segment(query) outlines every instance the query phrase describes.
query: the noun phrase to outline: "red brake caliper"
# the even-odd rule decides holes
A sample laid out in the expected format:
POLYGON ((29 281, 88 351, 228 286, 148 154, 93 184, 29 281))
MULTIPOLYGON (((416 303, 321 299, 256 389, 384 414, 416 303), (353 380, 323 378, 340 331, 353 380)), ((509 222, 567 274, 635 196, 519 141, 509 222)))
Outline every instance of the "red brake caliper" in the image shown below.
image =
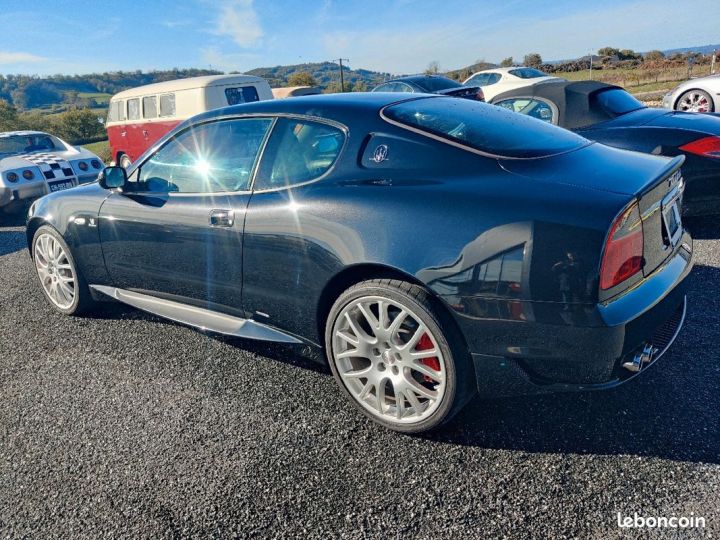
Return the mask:
MULTIPOLYGON (((433 344, 428 334, 426 332, 420 339, 416 347, 416 351, 430 350, 434 348, 433 344)), ((427 357, 420 360, 421 363, 436 371, 440 372, 440 365, 438 357, 427 357)), ((423 375, 423 381, 429 383, 436 383, 436 381, 427 375, 423 375)))

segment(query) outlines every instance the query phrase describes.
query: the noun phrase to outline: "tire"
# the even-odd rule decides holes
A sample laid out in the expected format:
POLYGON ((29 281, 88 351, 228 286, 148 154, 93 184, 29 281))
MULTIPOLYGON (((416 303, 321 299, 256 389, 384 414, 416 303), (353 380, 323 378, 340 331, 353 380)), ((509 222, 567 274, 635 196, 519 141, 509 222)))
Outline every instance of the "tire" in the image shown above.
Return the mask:
POLYGON ((132 162, 129 157, 125 154, 124 154, 120 157, 119 164, 122 168, 127 169, 132 165, 132 162))
POLYGON ((675 104, 675 110, 693 112, 714 112, 714 104, 713 99, 709 93, 698 89, 692 89, 694 90, 689 90, 682 94, 675 104))
POLYGON ((90 311, 95 305, 86 282, 76 265, 70 249, 60 234, 52 227, 48 225, 43 225, 35 232, 32 245, 32 257, 41 288, 46 299, 55 310, 66 315, 79 315, 90 311))
POLYGON ((330 310, 325 329, 326 352, 332 373, 343 392, 358 409, 374 421, 392 430, 407 433, 418 433, 436 428, 450 420, 476 394, 476 383, 471 358, 463 339, 454 322, 425 289, 403 281, 386 279, 375 279, 356 284, 341 294, 330 310))

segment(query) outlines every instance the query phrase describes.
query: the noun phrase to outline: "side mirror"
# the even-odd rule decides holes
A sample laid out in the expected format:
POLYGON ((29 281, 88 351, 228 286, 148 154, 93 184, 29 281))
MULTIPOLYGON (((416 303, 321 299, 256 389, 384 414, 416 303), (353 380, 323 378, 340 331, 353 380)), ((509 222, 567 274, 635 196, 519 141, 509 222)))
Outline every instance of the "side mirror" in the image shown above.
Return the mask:
POLYGON ((111 166, 109 167, 105 167, 103 171, 99 174, 98 179, 99 185, 104 188, 107 189, 123 188, 127 181, 127 172, 123 167, 117 166, 111 166))

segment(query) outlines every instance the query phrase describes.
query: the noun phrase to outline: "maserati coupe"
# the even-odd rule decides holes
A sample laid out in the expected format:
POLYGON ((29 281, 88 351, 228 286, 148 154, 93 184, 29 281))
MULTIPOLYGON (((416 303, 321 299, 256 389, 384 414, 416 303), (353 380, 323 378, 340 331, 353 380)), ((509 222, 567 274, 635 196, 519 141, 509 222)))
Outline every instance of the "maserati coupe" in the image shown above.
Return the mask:
POLYGON ((595 81, 572 82, 562 81, 549 81, 502 93, 493 98, 492 103, 572 130, 588 139, 619 148, 669 157, 686 156, 683 171, 686 187, 683 210, 686 215, 720 214, 720 115, 670 111, 646 106, 622 88, 595 81))
POLYGON ((684 230, 679 211, 683 192, 682 157, 670 159, 609 148, 561 128, 484 103, 441 96, 369 93, 305 97, 240 105, 208 112, 182 123, 127 169, 106 167, 97 182, 46 196, 32 204, 26 235, 42 292, 55 310, 70 315, 91 311, 102 300, 116 300, 206 332, 321 348, 340 389, 359 410, 382 425, 403 432, 421 432, 445 423, 475 395, 489 396, 609 388, 644 372, 669 348, 683 324, 686 306, 684 282, 692 266, 692 240, 684 230))

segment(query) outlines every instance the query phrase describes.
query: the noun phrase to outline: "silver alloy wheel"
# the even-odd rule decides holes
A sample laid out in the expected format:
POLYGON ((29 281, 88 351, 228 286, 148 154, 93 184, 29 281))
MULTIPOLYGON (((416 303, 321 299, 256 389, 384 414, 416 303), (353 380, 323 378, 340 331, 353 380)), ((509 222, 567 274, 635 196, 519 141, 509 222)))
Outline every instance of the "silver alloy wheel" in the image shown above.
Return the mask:
POLYGON ((682 96, 678 104, 678 110, 688 112, 709 112, 711 106, 709 98, 704 92, 696 91, 689 91, 682 96))
POLYGON ((34 257, 36 269, 45 293, 56 306, 62 309, 69 309, 74 303, 76 294, 77 278, 75 271, 64 249, 58 240, 52 235, 48 233, 42 233, 35 242, 34 257))
POLYGON ((334 323, 332 333, 332 355, 338 374, 354 399, 373 415, 387 421, 406 424, 417 423, 431 416, 442 401, 446 390, 446 367, 442 352, 435 337, 417 314, 408 307, 392 300, 377 296, 367 296, 352 301, 341 310, 334 323))

